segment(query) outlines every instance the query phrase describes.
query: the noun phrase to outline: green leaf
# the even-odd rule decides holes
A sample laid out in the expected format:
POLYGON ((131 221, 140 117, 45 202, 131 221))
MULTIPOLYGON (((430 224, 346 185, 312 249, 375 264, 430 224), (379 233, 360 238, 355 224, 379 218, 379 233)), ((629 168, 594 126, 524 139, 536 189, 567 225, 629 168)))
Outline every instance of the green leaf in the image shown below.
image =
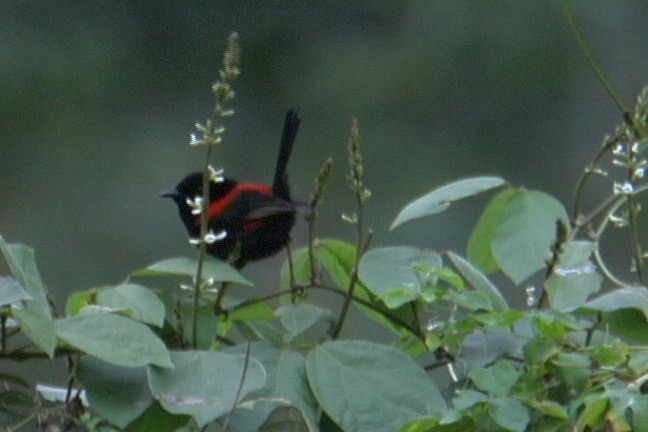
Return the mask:
POLYGON ((549 338, 541 336, 537 336, 530 340, 524 347, 524 352, 526 363, 532 364, 543 363, 560 352, 559 348, 557 346, 555 341, 549 338))
POLYGON ((49 319, 28 310, 23 310, 12 307, 12 314, 20 323, 21 329, 25 334, 31 340, 51 358, 57 345, 57 340, 54 328, 54 322, 49 319))
POLYGON ((512 281, 518 285, 539 270, 545 267, 545 262, 550 256, 550 249, 556 238, 556 221, 561 220, 567 222, 568 216, 562 204, 554 198, 540 191, 530 191, 521 189, 517 191, 507 200, 501 215, 501 219, 494 231, 491 247, 494 258, 501 269, 512 281))
POLYGON ((594 242, 580 241, 572 241, 563 245, 561 253, 550 277, 546 280, 544 285, 548 295, 551 306, 558 310, 570 310, 582 306, 586 301, 588 297, 599 290, 601 286, 602 278, 596 271, 595 267, 590 259, 591 254, 595 251, 597 246, 594 242))
POLYGON ((500 269, 499 265, 495 259, 491 247, 495 234, 496 230, 501 223, 508 200, 516 193, 516 189, 511 187, 507 187, 497 194, 490 202, 480 217, 470 237, 467 249, 467 256, 469 260, 486 273, 491 273, 500 269))
MULTIPOLYGON (((214 341, 217 334, 219 321, 215 314, 211 305, 203 304, 198 306, 197 348, 204 349, 209 349, 214 341)), ((186 299, 180 304, 180 314, 182 321, 183 340, 188 342, 193 340, 193 332, 194 310, 193 301, 186 299)), ((173 324, 175 326, 177 321, 174 319, 173 324)))
POLYGON ((636 398, 631 408, 632 410, 633 432, 648 432, 648 395, 643 395, 636 398))
POLYGON ((185 431, 181 428, 190 421, 190 417, 182 415, 174 415, 163 409, 159 403, 160 402, 155 402, 149 406, 143 414, 128 426, 128 432, 174 432, 185 431))
POLYGON ((97 303, 96 302, 97 289, 91 289, 80 291, 75 292, 69 296, 66 302, 65 311, 66 316, 71 317, 79 314, 83 308, 89 305, 97 303))
POLYGON ((298 409, 291 407, 277 407, 258 430, 258 432, 309 432, 309 428, 302 414, 298 409))
POLYGON ((288 343, 293 339, 307 330, 319 321, 326 320, 331 323, 335 323, 335 315, 330 311, 311 304, 303 303, 305 304, 291 305, 283 306, 276 310, 275 314, 281 319, 281 323, 287 331, 285 338, 288 343))
MULTIPOLYGON (((298 408, 301 412, 309 429, 313 431, 317 430, 318 406, 309 386, 306 375, 304 355, 296 351, 281 349, 265 341, 252 343, 250 352, 265 368, 267 376, 266 384, 260 389, 250 394, 247 400, 251 402, 266 401, 274 407, 288 404, 298 408)), ((239 426, 242 421, 248 420, 251 414, 248 410, 239 409, 233 417, 232 426, 239 426)), ((240 345, 226 350, 230 353, 240 353, 244 351, 244 346, 240 345)), ((238 427, 242 430, 254 430, 249 425, 247 429, 238 427)))
MULTIPOLYGON (((363 284, 374 294, 380 297, 387 295, 391 291, 396 290, 396 293, 412 291, 420 293, 421 289, 421 276, 414 266, 423 264, 435 268, 441 268, 443 259, 436 252, 410 247, 386 247, 370 250, 364 255, 360 263, 358 275, 363 284)), ((406 295, 398 302, 392 302, 392 307, 400 306, 411 299, 411 295, 406 295)))
POLYGON ((433 379, 408 356, 395 348, 364 341, 332 341, 320 345, 309 353, 306 363, 306 368, 310 385, 318 401, 327 414, 344 430, 350 430, 380 432, 393 432, 406 423, 421 417, 429 417, 440 416, 445 403, 433 379))
POLYGON ((469 378, 474 382, 477 388, 496 397, 506 396, 519 377, 520 373, 513 365, 510 361, 504 360, 499 360, 492 366, 485 368, 479 368, 471 370, 468 374, 469 378))
POLYGON ((502 185, 506 181, 499 177, 478 177, 462 179, 442 186, 411 202, 402 209, 389 228, 391 230, 408 221, 442 212, 448 208, 452 202, 476 195, 483 192, 502 185))
POLYGON ((536 401, 536 400, 531 399, 529 400, 524 400, 524 403, 529 406, 535 410, 547 415, 553 417, 564 420, 568 419, 569 417, 568 413, 566 408, 555 401, 549 400, 536 401))
POLYGON ((410 422, 404 425, 398 432, 428 432, 433 430, 433 427, 437 425, 439 421, 437 418, 421 418, 410 422))
POLYGON ((346 242, 335 239, 325 239, 320 242, 318 249, 322 265, 326 270, 336 286, 344 290, 348 289, 350 281, 350 275, 355 264, 356 250, 354 246, 346 242))
MULTIPOLYGON (((227 317, 228 320, 237 321, 262 320, 271 320, 276 319, 275 310, 267 302, 263 301, 264 302, 257 302, 247 305, 238 307, 235 309, 228 312, 227 317)), ((232 305, 228 304, 228 308, 237 305, 232 305)))
POLYGON ((494 422, 509 431, 520 432, 524 432, 530 420, 528 409, 521 403, 515 399, 507 398, 500 398, 489 401, 491 408, 489 412, 494 422))
POLYGON ((648 344, 648 333, 646 330, 648 327, 648 320, 643 312, 637 309, 633 308, 631 309, 619 309, 611 312, 603 313, 603 321, 606 325, 608 330, 612 333, 621 336, 634 339, 636 341, 643 344, 648 344))
POLYGON ((509 309, 509 307, 505 299, 495 285, 491 283, 489 279, 477 268, 460 256, 452 252, 446 253, 454 265, 461 274, 475 290, 483 292, 489 295, 494 311, 505 311, 509 309))
POLYGON ((146 326, 129 318, 111 314, 89 314, 55 321, 55 328, 57 336, 67 343, 82 351, 114 365, 126 367, 135 367, 153 364, 163 367, 172 367, 167 349, 157 336, 146 326))
POLYGON ((587 309, 604 312, 611 312, 622 309, 627 309, 631 308, 640 310, 648 318, 648 288, 642 286, 632 287, 622 288, 602 295, 589 301, 583 305, 583 309, 587 309))
POLYGON ((91 408, 108 421, 122 428, 141 415, 154 401, 148 387, 146 368, 127 368, 119 367, 109 364, 90 356, 83 356, 78 363, 77 376, 84 388, 91 408))
POLYGON ((511 334, 505 333, 487 332, 479 330, 475 330, 464 339, 461 351, 461 363, 466 365, 468 369, 479 367, 492 363, 496 359, 505 354, 513 354, 518 351, 521 343, 519 337, 511 334))
POLYGON ((126 311, 129 316, 141 322, 151 324, 161 328, 164 322, 165 314, 164 304, 152 291, 142 286, 133 284, 124 284, 113 287, 108 287, 100 289, 98 293, 97 300, 98 304, 112 308, 126 311))
POLYGON ((648 350, 636 351, 638 352, 633 353, 628 363, 628 365, 633 372, 638 375, 642 374, 644 372, 648 371, 648 350))
MULTIPOLYGON (((292 251, 292 262, 295 282, 299 284, 305 284, 311 281, 311 269, 309 252, 307 247, 303 247, 292 251)), ((282 266, 280 272, 280 286, 282 289, 286 289, 290 288, 290 283, 289 262, 287 259, 282 266)))
MULTIPOLYGON (((356 255, 354 246, 344 241, 333 239, 327 239, 320 241, 318 249, 322 265, 327 271, 337 287, 344 291, 348 290, 350 282, 351 273, 355 264, 356 255)), ((405 330, 395 324, 384 316, 385 313, 396 317, 406 323, 414 323, 416 319, 410 305, 405 305, 397 309, 389 310, 382 301, 372 294, 362 282, 358 280, 355 290, 354 295, 359 298, 373 304, 377 309, 382 311, 382 314, 368 307, 356 303, 355 305, 361 312, 374 321, 380 324, 401 336, 405 330)))
POLYGON ((18 302, 22 300, 31 300, 32 298, 20 285, 14 278, 10 277, 0 277, 0 306, 9 305, 18 302))
POLYGON ((492 311, 493 309, 489 296, 485 292, 473 291, 450 291, 446 297, 447 300, 455 304, 459 305, 468 310, 473 311, 481 310, 484 311, 492 311))
MULTIPOLYGON (((173 275, 194 277, 196 272, 197 265, 197 261, 184 257, 177 257, 164 260, 153 264, 144 269, 137 270, 131 274, 134 276, 156 276, 173 275)), ((205 259, 203 265, 202 278, 207 279, 211 278, 215 281, 224 282, 231 282, 250 286, 254 285, 242 276, 237 270, 226 262, 214 259, 205 259)))
POLYGON ((4 238, 0 235, 0 249, 13 275, 20 285, 28 294, 32 300, 25 301, 27 309, 31 312, 51 320, 51 314, 44 285, 43 284, 35 262, 34 250, 21 244, 10 244, 5 242, 4 238))
POLYGON ((174 368, 168 369, 149 367, 148 374, 152 393, 166 410, 174 414, 186 414, 192 416, 201 427, 229 412, 235 404, 235 399, 240 386, 240 401, 252 391, 262 388, 266 381, 266 375, 262 365, 254 358, 249 358, 247 368, 244 372, 245 355, 202 351, 170 352, 174 368), (245 376, 242 388, 240 385, 242 376, 245 371, 245 376))

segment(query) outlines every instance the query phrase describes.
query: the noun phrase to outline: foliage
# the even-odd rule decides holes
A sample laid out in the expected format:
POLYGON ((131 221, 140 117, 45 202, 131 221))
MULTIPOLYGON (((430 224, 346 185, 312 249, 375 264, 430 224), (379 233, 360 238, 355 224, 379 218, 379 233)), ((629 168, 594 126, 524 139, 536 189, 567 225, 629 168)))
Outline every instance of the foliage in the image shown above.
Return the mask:
MULTIPOLYGON (((68 385, 60 389, 37 385, 34 393, 21 376, 0 372, 0 426, 9 431, 27 428, 99 431, 382 431, 423 432, 460 431, 648 431, 648 292, 643 248, 639 234, 640 196, 648 187, 643 180, 648 142, 648 93, 646 89, 622 126, 605 143, 579 182, 571 214, 559 201, 546 193, 514 185, 494 176, 462 179, 442 186, 404 206, 391 228, 449 210, 454 202, 487 192, 495 194, 477 221, 464 254, 407 246, 370 248, 372 233, 365 225, 365 204, 371 195, 363 179, 362 141, 354 119, 349 139, 349 182, 356 201, 355 213, 343 217, 355 230, 355 242, 317 236, 317 215, 331 172, 331 161, 325 163, 316 181, 307 220, 309 244, 293 251, 281 271, 280 290, 259 298, 240 298, 235 286, 251 284, 227 263, 205 259, 205 244, 214 235, 206 230, 204 207, 198 260, 174 257, 132 272, 124 283, 81 291, 69 297, 62 316, 50 299, 36 267, 33 249, 0 239, 0 248, 12 275, 0 278, 1 359, 20 361, 65 356, 69 366, 68 385), (624 277, 611 272, 598 241, 605 232, 629 227, 633 271, 624 277), (341 338, 351 305, 392 335, 381 343, 341 338), (611 156, 610 195, 586 210, 583 195, 592 177, 608 171, 603 164, 611 156), (338 311, 308 301, 315 290, 341 297, 343 303, 338 311), (515 305, 506 291, 523 290, 527 304, 515 305), (175 290, 156 288, 160 277, 178 282, 175 290), (495 272, 504 275, 497 284, 490 279, 495 272)), ((220 121, 233 113, 222 105, 234 96, 229 84, 238 74, 238 48, 232 36, 220 80, 213 88, 217 101, 213 119, 197 127, 202 136, 191 141, 209 148, 220 143, 224 130, 220 121)), ((205 185, 221 174, 209 167, 209 150, 205 162, 205 185)))

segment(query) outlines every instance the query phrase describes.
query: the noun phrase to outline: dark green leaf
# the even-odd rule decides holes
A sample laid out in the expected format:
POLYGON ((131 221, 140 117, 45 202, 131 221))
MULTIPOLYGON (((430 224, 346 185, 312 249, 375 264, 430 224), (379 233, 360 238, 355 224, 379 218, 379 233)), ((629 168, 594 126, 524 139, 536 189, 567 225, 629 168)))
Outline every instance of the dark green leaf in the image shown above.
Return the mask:
POLYGON ((88 314, 55 321, 55 328, 57 336, 64 341, 82 351, 114 365, 126 367, 135 367, 153 364, 163 367, 172 367, 167 349, 157 336, 146 326, 129 318, 111 314, 88 314))
POLYGON ((51 319, 51 314, 44 285, 43 284, 35 262, 34 250, 21 244, 10 244, 5 242, 4 238, 0 235, 0 249, 13 275, 20 285, 28 294, 32 299, 25 302, 28 310, 47 319, 51 319))
POLYGON ((568 221, 568 216, 562 204, 554 198, 540 191, 530 191, 522 189, 515 192, 506 202, 502 211, 501 219, 494 231, 491 246, 492 253, 500 268, 514 283, 519 284, 539 270, 545 267, 546 260, 550 257, 550 249, 556 238, 556 224, 557 220, 568 221))
POLYGON ((486 368, 480 368, 471 370, 468 375, 475 384, 477 388, 496 397, 505 396, 518 379, 520 373, 513 365, 510 361, 504 360, 498 360, 495 364, 486 368))
POLYGON ((500 398, 490 401, 491 408, 490 412, 491 416, 496 423, 508 431, 520 432, 524 432, 530 420, 528 409, 521 403, 515 399, 507 398, 500 398))
POLYGON ((286 340, 289 342, 295 337, 303 333, 319 321, 328 319, 331 323, 335 322, 335 315, 330 311, 311 304, 303 303, 304 304, 290 305, 283 306, 276 310, 276 315, 281 318, 281 323, 287 331, 286 340))
POLYGON ((135 368, 125 368, 112 365, 89 356, 83 356, 78 365, 77 376, 84 388, 91 408, 108 421, 122 428, 138 417, 154 402, 148 387, 146 371, 145 367, 135 368))
POLYGON ((477 268, 460 256, 452 252, 446 253, 454 265, 461 274, 475 290, 483 292, 489 295, 494 311, 504 311, 510 309, 505 299, 495 285, 491 283, 489 279, 477 268))
POLYGON ((596 271, 590 257, 597 247, 595 243, 583 241, 572 241, 563 245, 561 253, 551 275, 545 282, 545 286, 551 306, 558 310, 570 310, 582 306, 590 296, 600 289, 602 278, 596 271))
POLYGON ((92 304, 96 304, 97 289, 89 289, 87 290, 79 291, 75 292, 68 297, 65 308, 65 312, 66 316, 71 317, 79 314, 83 308, 87 306, 92 304))
POLYGON ((292 407, 277 407, 258 430, 258 432, 309 432, 309 428, 305 421, 301 411, 292 407))
POLYGON ((190 417, 182 415, 174 415, 163 409, 159 403, 160 402, 153 402, 143 414, 128 426, 127 431, 130 432, 177 432, 185 429, 180 429, 190 421, 190 417))
MULTIPOLYGON (((281 349, 267 342, 263 341, 251 343, 251 355, 259 361, 266 370, 267 378, 265 386, 249 395, 248 400, 252 402, 261 401, 274 402, 273 406, 279 406, 285 404, 292 405, 300 410, 311 431, 316 429, 318 405, 310 390, 306 375, 304 355, 298 352, 286 349, 281 349)), ((249 411, 239 410, 232 423, 234 427, 239 424, 240 417, 250 417, 249 411)), ((230 353, 244 353, 244 346, 238 346, 226 350, 230 353)))
POLYGON ((467 251, 467 256, 469 260, 486 273, 491 273, 500 269, 500 267, 494 257, 491 247, 495 234, 496 230, 501 223, 508 200, 517 192, 513 187, 507 187, 496 195, 490 202, 482 214, 473 231, 469 240, 467 251))
POLYGON ((442 212, 449 207, 450 203, 472 196, 502 185, 506 182, 500 177, 478 177, 462 179, 442 186, 411 202, 404 207, 390 226, 390 231, 408 221, 442 212))
POLYGON ((648 318, 648 288, 641 286, 634 287, 622 288, 602 295, 585 303, 582 308, 604 312, 612 312, 621 309, 635 308, 641 311, 648 318))
POLYGON ((445 403, 432 378, 407 355, 396 349, 387 346, 361 341, 332 341, 319 346, 310 352, 307 358, 306 368, 310 385, 316 397, 328 415, 344 430, 351 430, 381 432, 393 432, 406 423, 422 417, 441 416, 445 403))
MULTIPOLYGON (((397 293, 410 293, 414 291, 420 293, 421 289, 421 274, 416 270, 415 265, 425 265, 435 268, 442 268, 442 259, 436 252, 410 247, 386 247, 368 251, 363 257, 360 263, 358 275, 363 284, 374 294, 380 297, 387 295, 394 289, 397 293)), ((395 302, 392 295, 392 307, 397 307, 411 300, 411 295, 400 296, 401 302, 395 302)))
MULTIPOLYGON (((175 275, 193 277, 195 276, 197 265, 197 261, 184 257, 177 257, 164 260, 153 264, 144 269, 138 270, 132 273, 133 276, 152 276, 175 275)), ((203 263, 202 278, 221 282, 226 281, 251 286, 253 284, 246 279, 233 267, 225 262, 211 258, 206 258, 203 263)))
POLYGON ((31 311, 12 308, 12 315, 20 322, 21 330, 41 349, 50 357, 52 357, 57 344, 57 340, 54 328, 54 322, 46 318, 39 314, 32 313, 31 311))
MULTIPOLYGON (((152 393, 167 411, 176 414, 186 414, 192 416, 201 427, 229 412, 235 404, 235 399, 240 386, 241 378, 244 371, 245 355, 202 351, 170 352, 174 366, 172 370, 149 366, 148 375, 152 393)), ((266 375, 262 365, 255 358, 249 358, 243 385, 240 389, 240 400, 252 391, 262 388, 266 381, 266 375)))
POLYGON ((139 321, 161 327, 164 321, 165 313, 164 305, 160 299, 150 290, 142 286, 133 284, 125 284, 114 287, 101 288, 98 293, 97 300, 98 304, 121 310, 125 310, 129 316, 139 321))

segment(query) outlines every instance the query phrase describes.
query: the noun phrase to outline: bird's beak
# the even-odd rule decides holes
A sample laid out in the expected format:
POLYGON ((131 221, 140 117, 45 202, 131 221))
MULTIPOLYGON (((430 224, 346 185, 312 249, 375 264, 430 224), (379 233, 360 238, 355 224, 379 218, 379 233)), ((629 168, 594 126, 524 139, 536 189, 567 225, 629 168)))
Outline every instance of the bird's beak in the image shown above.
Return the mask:
POLYGON ((161 192, 159 196, 162 197, 173 198, 179 196, 179 192, 175 189, 171 189, 169 190, 168 190, 161 192))

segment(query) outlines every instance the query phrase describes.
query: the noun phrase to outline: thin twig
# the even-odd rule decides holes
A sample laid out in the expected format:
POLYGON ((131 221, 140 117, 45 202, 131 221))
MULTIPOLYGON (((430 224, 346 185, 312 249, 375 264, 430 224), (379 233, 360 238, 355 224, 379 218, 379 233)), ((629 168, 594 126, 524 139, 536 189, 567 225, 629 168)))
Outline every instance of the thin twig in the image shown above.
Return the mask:
POLYGON ((235 397, 232 408, 225 419, 223 426, 223 432, 226 432, 229 426, 229 423, 233 414, 235 410, 241 395, 245 380, 249 364, 250 357, 251 343, 252 342, 248 341, 246 347, 244 362, 240 381, 235 397))

